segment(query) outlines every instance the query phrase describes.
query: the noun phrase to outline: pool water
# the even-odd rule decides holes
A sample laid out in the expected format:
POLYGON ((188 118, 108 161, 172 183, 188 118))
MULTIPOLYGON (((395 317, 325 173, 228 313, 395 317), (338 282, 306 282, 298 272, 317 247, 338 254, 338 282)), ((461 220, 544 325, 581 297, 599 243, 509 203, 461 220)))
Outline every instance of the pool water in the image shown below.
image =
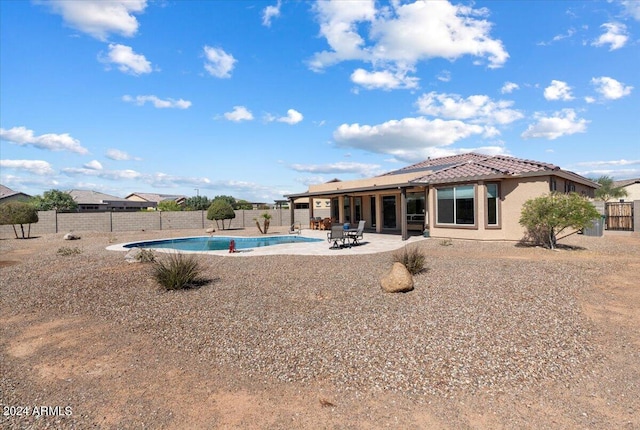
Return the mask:
POLYGON ((246 249, 283 244, 318 242, 322 242, 322 239, 309 238, 298 236, 280 236, 258 237, 229 237, 217 236, 215 237, 204 236, 200 237, 194 237, 170 239, 136 242, 124 245, 125 248, 162 248, 186 251, 205 251, 228 250, 230 246, 230 241, 235 240, 235 249, 246 249))

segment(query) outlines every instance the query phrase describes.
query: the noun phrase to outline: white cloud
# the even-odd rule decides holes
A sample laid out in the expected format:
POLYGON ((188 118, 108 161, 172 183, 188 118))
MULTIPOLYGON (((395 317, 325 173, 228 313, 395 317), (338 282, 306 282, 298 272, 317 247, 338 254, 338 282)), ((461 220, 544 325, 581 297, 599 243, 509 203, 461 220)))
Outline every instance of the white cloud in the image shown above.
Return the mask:
POLYGON ((147 5, 147 0, 113 0, 109 1, 95 0, 72 1, 68 0, 52 0, 42 4, 45 4, 52 8, 54 12, 60 14, 68 25, 101 40, 106 40, 109 34, 113 33, 128 37, 134 36, 138 30, 139 24, 134 14, 142 13, 147 5))
POLYGON ((45 161, 41 160, 6 160, 0 160, 0 167, 20 170, 24 170, 37 175, 49 175, 54 173, 54 171, 49 163, 45 161))
POLYGON ((515 90, 517 90, 520 88, 518 84, 511 82, 505 82, 501 89, 501 93, 503 94, 507 94, 511 93, 515 90))
POLYGON ((541 114, 536 114, 537 122, 529 126, 527 130, 520 135, 523 139, 533 138, 545 138, 549 140, 554 140, 560 137, 577 133, 585 133, 587 125, 590 121, 578 117, 573 109, 565 109, 557 112, 551 117, 546 117, 541 114))
POLYGON ((611 22, 600 25, 607 31, 591 44, 594 46, 601 47, 599 46, 609 45, 609 50, 611 51, 622 48, 628 40, 627 30, 625 25, 621 23, 611 22))
POLYGON ((386 90, 397 89, 410 89, 417 88, 418 86, 419 79, 415 77, 407 77, 405 72, 394 72, 387 70, 381 71, 369 72, 361 68, 357 68, 351 75, 351 81, 367 89, 382 89, 386 90))
POLYGON ((636 0, 622 0, 621 3, 623 6, 626 13, 634 19, 638 21, 640 21, 640 3, 636 0))
POLYGON ((234 110, 230 112, 224 113, 224 117, 228 120, 236 122, 253 120, 254 119, 253 115, 246 107, 242 106, 234 106, 234 110))
POLYGON ((609 100, 613 100, 621 98, 630 94, 633 88, 632 86, 626 86, 622 83, 612 78, 602 76, 604 77, 592 78, 591 83, 596 87, 596 91, 601 94, 604 98, 609 100))
POLYGON ((93 160, 83 165, 85 166, 82 166, 88 169, 98 170, 102 170, 103 168, 102 164, 98 161, 97 160, 93 160))
POLYGON ((596 99, 590 96, 585 96, 587 97, 584 97, 585 102, 589 104, 597 102, 596 101, 596 99))
POLYGON ((38 148, 56 151, 69 151, 81 154, 86 154, 90 151, 80 145, 80 141, 71 137, 68 133, 60 134, 44 134, 39 136, 35 136, 33 131, 23 126, 18 127, 14 127, 8 130, 0 128, 0 139, 22 146, 27 145, 31 145, 38 148))
POLYGON ((133 157, 129 154, 127 152, 111 148, 113 149, 108 149, 108 150, 106 154, 107 158, 118 161, 136 160, 140 160, 140 158, 133 157))
POLYGON ((111 180, 126 180, 139 179, 145 176, 141 173, 130 169, 124 170, 111 170, 99 169, 83 167, 84 168, 66 168, 62 169, 62 172, 69 176, 93 176, 111 180))
POLYGON ((106 56, 100 54, 98 57, 100 61, 106 64, 115 64, 121 72, 134 75, 138 75, 150 73, 153 71, 151 63, 146 59, 144 55, 135 53, 131 47, 119 44, 108 44, 109 51, 106 56))
POLYGON ((636 160, 628 160, 623 159, 619 160, 601 161, 583 162, 579 162, 575 164, 578 166, 594 167, 611 166, 621 166, 636 165, 640 165, 640 159, 636 160))
POLYGON ((507 124, 522 118, 523 114, 516 110, 510 108, 514 102, 504 100, 494 101, 489 97, 485 95, 474 95, 470 96, 465 99, 456 94, 439 94, 435 92, 431 92, 421 96, 417 102, 419 112, 426 115, 437 117, 442 117, 447 119, 470 120, 475 123, 498 124, 507 124))
POLYGON ((361 1, 324 1, 316 3, 314 9, 320 23, 320 33, 332 49, 316 53, 309 62, 310 68, 317 71, 345 60, 362 60, 376 65, 393 64, 393 71, 411 70, 417 62, 433 58, 444 58, 452 61, 464 55, 469 55, 488 60, 490 68, 501 67, 509 57, 501 41, 490 37, 491 24, 485 20, 486 10, 451 4, 446 1, 417 1, 407 4, 392 1, 390 6, 377 9, 374 0, 361 1), (370 28, 368 41, 359 32, 360 28, 370 28))
POLYGON ((552 80, 551 85, 544 89, 544 95, 545 99, 550 100, 557 100, 568 101, 573 99, 571 92, 571 87, 565 82, 556 80, 552 80))
POLYGON ((272 19, 280 16, 281 0, 278 0, 276 6, 268 6, 263 9, 263 15, 262 24, 270 28, 272 19))
POLYGON ((289 167, 295 171, 302 172, 326 174, 357 174, 364 177, 369 177, 378 175, 385 172, 381 171, 381 166, 376 164, 370 164, 351 162, 336 162, 336 163, 317 165, 310 165, 294 164, 289 167))
POLYGON ((468 124, 457 120, 445 121, 440 119, 430 120, 422 117, 388 121, 377 125, 343 124, 334 131, 333 136, 338 146, 356 148, 372 152, 392 155, 399 159, 406 160, 417 160, 427 158, 431 153, 431 148, 451 145, 459 140, 474 135, 482 135, 486 130, 483 126, 468 124))
POLYGON ((443 82, 450 82, 451 80, 451 72, 447 70, 442 70, 435 78, 443 82))
POLYGON ((231 73, 237 60, 232 55, 227 53, 223 49, 207 46, 203 48, 206 60, 204 67, 210 75, 220 78, 231 78, 231 73))
POLYGON ((141 95, 134 97, 128 95, 122 97, 123 101, 135 104, 141 106, 148 102, 152 103, 156 108, 171 108, 186 109, 190 107, 192 103, 189 101, 181 99, 177 100, 170 98, 163 100, 154 95, 141 95))
POLYGON ((279 122, 283 122, 292 125, 296 124, 302 121, 304 117, 301 113, 293 109, 289 109, 287 112, 287 116, 278 118, 277 121, 279 122))

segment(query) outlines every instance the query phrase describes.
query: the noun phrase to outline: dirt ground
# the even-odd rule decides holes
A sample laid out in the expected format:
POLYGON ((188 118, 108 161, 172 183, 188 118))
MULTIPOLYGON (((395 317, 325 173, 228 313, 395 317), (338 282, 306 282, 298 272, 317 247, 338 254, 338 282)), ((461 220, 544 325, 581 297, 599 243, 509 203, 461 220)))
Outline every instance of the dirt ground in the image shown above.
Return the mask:
MULTIPOLYGON (((633 250, 629 255, 615 256, 588 251, 567 254, 565 261, 587 261, 606 258, 625 259, 625 270, 603 274, 593 280, 593 287, 582 292, 579 300, 583 313, 600 328, 593 335, 603 354, 604 368, 594 369, 594 375, 563 386, 551 381, 535 388, 517 392, 460 394, 450 397, 432 395, 418 398, 397 393, 377 392, 345 393, 322 381, 291 383, 256 378, 223 365, 214 365, 186 352, 158 350, 157 345, 138 333, 108 321, 93 319, 91 314, 66 316, 64 311, 43 315, 35 308, 29 313, 13 315, 5 309, 0 316, 2 328, 2 371, 10 374, 0 396, 4 413, 0 421, 2 428, 204 428, 280 429, 297 428, 321 429, 434 428, 640 428, 640 412, 637 399, 621 398, 620 394, 640 396, 640 259, 637 253, 640 237, 613 236, 606 239, 633 250), (33 408, 38 405, 52 406, 37 417, 32 410, 22 416, 10 416, 18 413, 9 406, 33 408), (599 384, 602 373, 620 384, 620 392, 608 392, 610 388, 599 384)), ((4 269, 14 265, 29 264, 43 245, 37 240, 27 240, 0 255, 0 275, 4 276, 4 269)), ((511 256, 499 256, 494 258, 551 258, 539 251, 511 256)))

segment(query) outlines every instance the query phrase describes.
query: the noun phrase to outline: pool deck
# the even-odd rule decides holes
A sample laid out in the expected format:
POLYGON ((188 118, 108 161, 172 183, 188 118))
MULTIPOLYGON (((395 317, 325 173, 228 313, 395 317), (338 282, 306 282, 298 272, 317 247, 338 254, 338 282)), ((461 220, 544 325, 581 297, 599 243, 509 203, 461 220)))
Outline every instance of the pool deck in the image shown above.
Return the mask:
MULTIPOLYGON (((195 253, 234 257, 243 257, 277 255, 350 255, 371 254, 396 250, 413 243, 426 239, 421 236, 412 236, 404 242, 399 235, 371 233, 365 232, 359 245, 345 248, 332 248, 327 239, 327 231, 303 229, 300 236, 304 237, 322 239, 322 242, 309 242, 273 245, 241 250, 230 254, 228 250, 216 251, 180 251, 187 253, 195 253)), ((130 251, 125 247, 129 242, 108 246, 106 250, 119 251, 130 251)), ((158 252, 173 252, 168 249, 158 249, 158 252)), ((229 234, 228 237, 247 237, 229 234)))

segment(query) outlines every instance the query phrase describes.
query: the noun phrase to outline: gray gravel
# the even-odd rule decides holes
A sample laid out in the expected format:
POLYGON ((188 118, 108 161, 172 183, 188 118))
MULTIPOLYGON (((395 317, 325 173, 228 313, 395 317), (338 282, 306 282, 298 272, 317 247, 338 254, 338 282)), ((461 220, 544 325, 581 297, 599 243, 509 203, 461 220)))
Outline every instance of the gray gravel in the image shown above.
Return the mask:
MULTIPOLYGON (((1 268, 2 319, 20 315, 83 316, 118 326, 149 339, 158 350, 188 354, 198 360, 235 369, 242 377, 268 384, 307 384, 320 382, 349 397, 382 392, 398 394, 419 403, 429 399, 506 393, 518 397, 547 384, 564 386, 593 377, 591 369, 601 368, 606 358, 599 341, 598 327, 584 315, 579 300, 599 276, 624 268, 628 260, 581 258, 590 254, 638 256, 639 247, 623 249, 614 242, 577 236, 567 241, 585 249, 552 251, 518 247, 511 243, 486 243, 454 241, 450 247, 435 239, 418 243, 427 256, 427 270, 415 276, 415 291, 403 294, 382 294, 378 281, 391 267, 393 252, 368 255, 328 256, 271 256, 242 258, 197 255, 208 283, 192 291, 164 292, 152 281, 150 265, 127 265, 123 254, 103 250, 117 238, 95 233, 73 243, 62 243, 58 234, 32 240, 50 243, 35 255, 25 255, 22 263, 1 268), (56 252, 60 246, 79 246, 81 254, 62 257, 56 252)), ((3 398, 34 396, 32 387, 21 385, 19 375, 3 373, 3 398)), ((3 240, 1 245, 5 253, 24 244, 19 241, 3 240)), ((577 416, 574 422, 596 427, 604 423, 577 416)), ((639 394, 634 384, 628 394, 639 394)), ((638 412, 636 399, 629 407, 638 412)))

